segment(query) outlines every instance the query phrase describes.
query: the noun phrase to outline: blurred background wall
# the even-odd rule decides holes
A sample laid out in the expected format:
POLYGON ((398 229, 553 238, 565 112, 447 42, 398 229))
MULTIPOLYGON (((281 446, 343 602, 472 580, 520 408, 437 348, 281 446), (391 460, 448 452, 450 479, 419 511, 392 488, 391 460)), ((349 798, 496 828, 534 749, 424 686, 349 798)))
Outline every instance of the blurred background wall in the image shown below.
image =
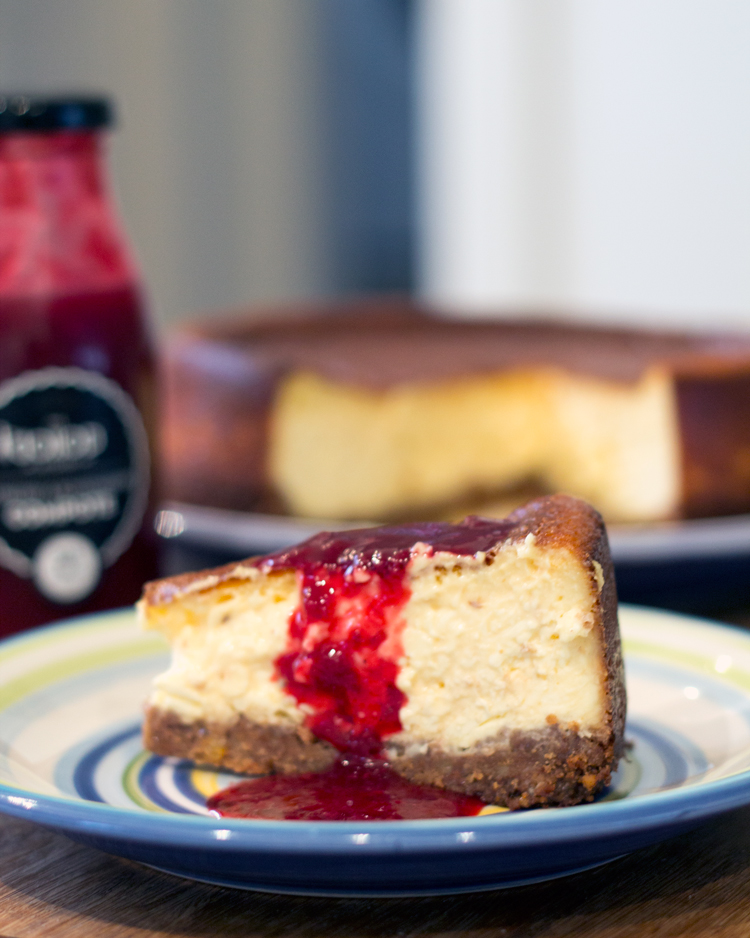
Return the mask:
POLYGON ((112 144, 115 185, 128 230, 137 247, 158 318, 164 323, 203 308, 218 308, 252 302, 371 289, 408 289, 411 282, 412 226, 409 57, 409 0, 134 0, 0 0, 0 89, 7 91, 102 91, 113 95, 120 116, 112 144))
POLYGON ((740 0, 418 0, 420 223, 420 281, 423 294, 440 305, 477 312, 551 310, 561 315, 649 324, 750 326, 750 3, 740 0))
POLYGON ((122 119, 113 140, 115 182, 129 230, 138 248, 158 315, 163 323, 202 309, 305 296, 411 288, 436 305, 474 313, 551 311, 559 315, 647 323, 750 325, 750 4, 742 0, 351 0, 0 0, 0 90, 103 90, 115 96, 122 119))

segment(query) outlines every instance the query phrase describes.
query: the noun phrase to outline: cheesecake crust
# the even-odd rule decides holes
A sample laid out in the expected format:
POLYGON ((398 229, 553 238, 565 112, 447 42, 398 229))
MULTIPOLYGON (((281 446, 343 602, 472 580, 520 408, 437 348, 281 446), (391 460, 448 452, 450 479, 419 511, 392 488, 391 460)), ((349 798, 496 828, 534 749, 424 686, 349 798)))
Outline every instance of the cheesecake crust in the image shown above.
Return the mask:
POLYGON ((143 741, 146 748, 158 755, 190 759, 200 765, 227 769, 244 774, 290 774, 325 770, 334 760, 338 752, 328 743, 317 738, 304 726, 292 728, 254 723, 242 715, 233 723, 206 722, 202 720, 186 723, 175 713, 148 705, 143 726, 143 741))
MULTIPOLYGON (((615 746, 614 734, 588 737, 580 734, 575 726, 552 725, 534 732, 514 731, 504 733, 463 754, 449 753, 434 748, 409 756, 409 747, 387 745, 390 767, 410 781, 478 797, 485 802, 515 809, 536 806, 565 806, 590 801, 610 783, 615 746)), ((176 714, 149 707, 144 726, 144 745, 158 755, 188 758, 200 765, 230 769, 241 774, 294 774, 328 769, 338 754, 334 748, 305 730, 255 724, 242 716, 232 725, 206 722, 184 723, 176 714)))
POLYGON ((610 782, 616 742, 614 734, 580 735, 576 724, 564 727, 554 725, 535 731, 508 730, 491 740, 484 741, 474 750, 458 754, 428 748, 425 753, 411 755, 401 747, 390 751, 392 768, 412 782, 434 786, 476 797, 488 803, 515 809, 536 806, 566 806, 592 801, 610 782))

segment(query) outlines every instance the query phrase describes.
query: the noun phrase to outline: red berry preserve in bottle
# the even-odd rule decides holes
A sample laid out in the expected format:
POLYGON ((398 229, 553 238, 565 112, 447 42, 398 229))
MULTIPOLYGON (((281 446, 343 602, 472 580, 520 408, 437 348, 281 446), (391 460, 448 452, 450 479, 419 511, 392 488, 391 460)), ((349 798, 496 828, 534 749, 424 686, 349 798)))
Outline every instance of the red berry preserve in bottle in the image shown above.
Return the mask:
POLYGON ((103 132, 110 122, 110 108, 104 99, 51 99, 0 98, 0 636, 61 617, 129 604, 138 597, 143 581, 155 575, 155 554, 149 506, 151 417, 154 398, 154 366, 134 264, 107 190, 103 132))

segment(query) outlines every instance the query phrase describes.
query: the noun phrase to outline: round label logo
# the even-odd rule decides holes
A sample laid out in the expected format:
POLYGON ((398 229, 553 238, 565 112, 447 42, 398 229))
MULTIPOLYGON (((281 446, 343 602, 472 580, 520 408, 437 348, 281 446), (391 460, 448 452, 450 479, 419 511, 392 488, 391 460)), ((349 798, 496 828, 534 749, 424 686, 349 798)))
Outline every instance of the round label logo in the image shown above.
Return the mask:
POLYGON ((99 374, 75 368, 48 368, 23 374, 0 385, 0 564, 23 577, 32 578, 39 592, 55 603, 73 603, 85 598, 96 588, 102 569, 112 565, 129 545, 142 522, 147 502, 149 482, 149 458, 147 438, 141 417, 131 398, 115 383, 99 374))

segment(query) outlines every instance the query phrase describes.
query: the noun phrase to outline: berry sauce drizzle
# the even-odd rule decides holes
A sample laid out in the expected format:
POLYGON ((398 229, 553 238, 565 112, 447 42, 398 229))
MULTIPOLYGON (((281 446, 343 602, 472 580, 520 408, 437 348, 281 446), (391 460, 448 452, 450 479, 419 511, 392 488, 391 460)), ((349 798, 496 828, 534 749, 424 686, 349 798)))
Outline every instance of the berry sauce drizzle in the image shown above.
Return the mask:
POLYGON ((508 536, 513 523, 470 518, 458 525, 435 523, 320 534, 298 546, 257 561, 264 570, 297 570, 302 600, 290 618, 287 648, 276 661, 277 676, 304 710, 306 727, 343 753, 326 772, 253 779, 221 792, 208 801, 212 811, 225 816, 298 820, 381 820, 475 815, 484 805, 478 799, 408 782, 389 768, 383 754, 383 739, 401 730, 399 712, 407 697, 397 688, 398 662, 402 655, 403 609, 410 595, 406 574, 407 565, 416 556, 445 551, 459 556, 488 550, 508 536))
POLYGON ((272 775, 246 781, 217 793, 208 800, 207 807, 218 816, 254 819, 278 819, 308 821, 364 821, 441 818, 477 815, 485 805, 479 799, 430 786, 414 784, 401 777, 381 761, 367 759, 359 756, 341 756, 328 770, 297 775, 272 775))
POLYGON ((406 697, 396 686, 397 661, 402 653, 400 638, 403 621, 399 614, 410 594, 402 575, 381 576, 356 569, 352 571, 329 570, 320 567, 300 573, 303 602, 291 617, 288 649, 276 662, 278 672, 284 680, 286 689, 308 712, 306 723, 316 736, 326 740, 340 750, 366 756, 377 756, 381 751, 383 737, 401 730, 399 711, 406 697))
POLYGON ((402 729, 398 714, 406 699, 396 685, 399 659, 403 654, 400 638, 404 623, 402 611, 410 595, 405 576, 407 565, 415 554, 445 551, 459 555, 486 551, 505 537, 513 524, 471 517, 459 525, 436 523, 320 534, 297 546, 259 561, 265 569, 296 569, 300 582, 302 600, 290 619, 288 647, 275 664, 287 690, 307 712, 307 727, 341 751, 376 758, 382 754, 382 739, 402 729))

